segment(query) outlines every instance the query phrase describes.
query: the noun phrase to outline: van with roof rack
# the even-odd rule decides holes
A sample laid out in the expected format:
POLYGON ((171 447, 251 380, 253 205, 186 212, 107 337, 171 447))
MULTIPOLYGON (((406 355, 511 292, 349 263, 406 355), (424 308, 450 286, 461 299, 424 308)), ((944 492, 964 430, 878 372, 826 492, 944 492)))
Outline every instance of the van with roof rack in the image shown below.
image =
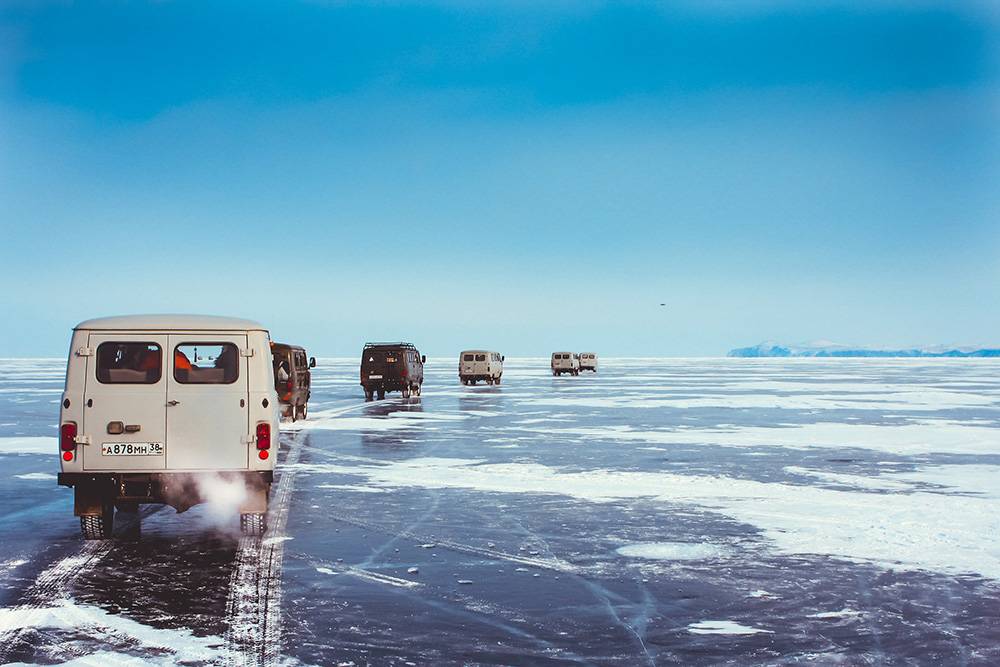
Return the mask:
POLYGON ((360 383, 364 391, 366 401, 372 401, 376 396, 380 400, 384 399, 386 392, 400 391, 404 399, 421 394, 426 358, 411 343, 397 342, 395 343, 367 343, 363 349, 360 370, 360 383))
POLYGON ((85 539, 103 539, 112 536, 115 510, 135 512, 142 503, 166 503, 181 512, 221 495, 236 499, 243 533, 258 536, 265 531, 268 500, 278 446, 278 399, 275 388, 268 330, 259 323, 243 319, 194 315, 139 315, 93 319, 79 323, 73 331, 61 404, 59 444, 61 470, 57 484, 74 488, 74 507, 85 539))
POLYGON ((293 422, 299 419, 306 419, 308 410, 308 402, 311 396, 311 369, 316 366, 315 357, 307 357, 305 349, 294 345, 271 342, 271 351, 276 390, 280 407, 281 417, 293 422))
POLYGON ((459 378, 463 385, 474 385, 479 381, 485 381, 488 385, 500 384, 503 372, 504 356, 497 352, 485 350, 466 350, 459 355, 459 378))

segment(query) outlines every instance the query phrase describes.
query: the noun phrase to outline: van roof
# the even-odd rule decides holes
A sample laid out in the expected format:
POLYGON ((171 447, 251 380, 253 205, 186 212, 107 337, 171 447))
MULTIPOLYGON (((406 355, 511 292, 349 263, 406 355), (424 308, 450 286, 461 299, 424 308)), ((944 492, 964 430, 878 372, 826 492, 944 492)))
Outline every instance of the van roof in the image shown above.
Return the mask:
POLYGON ((495 351, 482 349, 471 349, 469 350, 465 350, 460 353, 462 355, 470 353, 476 354, 477 353, 489 354, 496 353, 495 351))
POLYGON ((290 344, 271 341, 271 346, 272 350, 300 350, 305 352, 305 349, 301 346, 290 344))
POLYGON ((253 330, 268 331, 261 323, 246 319, 206 315, 176 314, 147 314, 145 315, 131 315, 97 318, 84 321, 75 326, 73 330, 176 330, 191 331, 195 330, 214 331, 242 331, 253 330))
POLYGON ((404 342, 369 342, 365 344, 364 349, 379 348, 394 348, 411 349, 416 350, 416 348, 413 344, 404 342))

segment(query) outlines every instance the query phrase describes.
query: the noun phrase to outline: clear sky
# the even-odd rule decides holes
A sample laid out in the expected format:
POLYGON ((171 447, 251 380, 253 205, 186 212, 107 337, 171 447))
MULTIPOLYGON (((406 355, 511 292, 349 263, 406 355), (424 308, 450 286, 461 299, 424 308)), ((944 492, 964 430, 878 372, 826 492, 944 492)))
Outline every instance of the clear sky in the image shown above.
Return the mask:
POLYGON ((692 0, 672 3, 610 2, 272 2, 6 2, 0 6, 0 218, 4 291, 0 356, 62 355, 74 323, 93 316, 139 312, 198 312, 246 316, 266 322, 275 338, 304 344, 318 355, 356 355, 365 339, 410 339, 432 356, 480 346, 515 355, 546 355, 553 349, 593 349, 605 355, 714 355, 767 339, 796 342, 822 338, 857 344, 1000 343, 1000 19, 993 3, 692 0))

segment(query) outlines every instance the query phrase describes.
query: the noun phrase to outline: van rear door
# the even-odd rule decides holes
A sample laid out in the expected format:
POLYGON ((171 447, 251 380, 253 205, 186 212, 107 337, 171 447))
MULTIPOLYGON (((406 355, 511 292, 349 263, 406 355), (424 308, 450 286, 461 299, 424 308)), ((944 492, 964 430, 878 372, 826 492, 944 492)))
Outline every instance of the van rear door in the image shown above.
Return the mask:
POLYGON ((84 415, 80 433, 89 438, 89 444, 82 447, 83 469, 89 471, 153 471, 165 469, 166 432, 167 368, 166 362, 167 336, 143 333, 102 333, 89 334, 84 400, 84 415))
MULTIPOLYGON (((225 470, 246 469, 249 464, 249 434, 248 359, 242 354, 248 345, 246 334, 198 334, 169 335, 167 391, 167 468, 173 470, 225 470)), ((271 363, 269 358, 258 363, 271 363)))

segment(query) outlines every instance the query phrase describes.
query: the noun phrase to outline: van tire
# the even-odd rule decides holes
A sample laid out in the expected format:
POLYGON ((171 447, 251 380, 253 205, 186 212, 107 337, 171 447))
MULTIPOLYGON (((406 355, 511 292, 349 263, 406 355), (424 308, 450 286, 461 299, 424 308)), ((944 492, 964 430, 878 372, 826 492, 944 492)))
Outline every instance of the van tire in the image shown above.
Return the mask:
POLYGON ((499 376, 495 378, 495 384, 499 385, 501 382, 501 377, 503 376, 499 376))
POLYGON ((240 515, 240 527, 243 534, 249 536, 262 536, 265 532, 267 528, 266 513, 244 513, 240 515))
POLYGON ((84 515, 80 516, 81 531, 85 540, 96 540, 107 539, 111 537, 113 532, 114 516, 114 505, 106 505, 102 514, 98 515, 84 515))
POLYGON ((377 392, 377 396, 378 400, 384 400, 385 398, 385 390, 380 388, 377 392))
POLYGON ((418 384, 414 386, 414 395, 419 397, 422 393, 422 384, 418 384))
POLYGON ((401 390, 402 397, 405 399, 409 399, 411 392, 411 388, 408 386, 404 386, 401 390))

